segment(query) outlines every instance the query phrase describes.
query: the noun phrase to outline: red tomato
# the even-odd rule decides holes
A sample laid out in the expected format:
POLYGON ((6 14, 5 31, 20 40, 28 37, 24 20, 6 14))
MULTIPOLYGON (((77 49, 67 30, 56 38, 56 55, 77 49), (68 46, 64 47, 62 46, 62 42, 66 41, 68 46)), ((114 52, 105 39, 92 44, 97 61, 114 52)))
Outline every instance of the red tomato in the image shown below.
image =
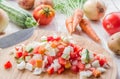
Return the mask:
POLYGON ((106 31, 111 35, 117 32, 120 32, 120 12, 115 12, 108 14, 103 20, 103 25, 106 31))
POLYGON ((54 58, 52 56, 48 56, 47 58, 48 62, 48 65, 51 65, 53 62, 54 58))
POLYGON ((70 59, 77 59, 78 56, 76 52, 71 52, 70 55, 70 59))
POLYGON ((66 60, 60 57, 58 59, 59 64, 62 64, 60 65, 65 66, 66 62, 66 60))
POLYGON ((28 56, 28 52, 25 51, 23 54, 23 58, 24 57, 28 56))
POLYGON ((34 59, 30 59, 29 62, 31 64, 34 66, 36 65, 36 60, 34 59))
POLYGON ((71 68, 71 70, 75 73, 79 72, 79 68, 75 65, 74 64, 71 68))
POLYGON ((102 66, 107 62, 106 59, 107 58, 102 58, 99 56, 95 56, 95 60, 99 60, 100 67, 101 66, 102 66))
POLYGON ((48 74, 53 74, 54 72, 54 68, 52 67, 50 68, 48 68, 47 71, 48 74))
POLYGON ((101 66, 103 66, 106 62, 106 58, 103 58, 99 60, 100 67, 101 66))
POLYGON ((63 53, 65 46, 64 45, 58 45, 57 47, 61 53, 62 51, 63 53))
POLYGON ((55 41, 57 41, 61 40, 61 37, 57 37, 56 39, 55 37, 55 41))
POLYGON ((54 40, 53 36, 50 36, 48 37, 47 38, 48 43, 50 41, 54 41, 54 40))
POLYGON ((57 52, 56 58, 60 57, 63 53, 64 52, 59 51, 61 52, 57 52))
POLYGON ((38 54, 39 46, 35 48, 34 48, 33 52, 34 54, 38 54))
POLYGON ((22 57, 23 53, 24 52, 16 52, 16 58, 18 58, 22 57))
POLYGON ((79 61, 77 67, 78 65, 79 70, 82 71, 85 69, 85 65, 83 64, 79 61))
POLYGON ((60 74, 65 70, 64 67, 62 67, 58 69, 57 73, 60 74))
POLYGON ((55 16, 55 12, 53 8, 49 5, 40 5, 36 8, 35 9, 33 12, 33 16, 39 24, 40 25, 46 25, 50 23, 54 17, 55 16))
POLYGON ((11 62, 9 61, 8 61, 4 64, 4 68, 7 69, 11 68, 12 66, 11 62))

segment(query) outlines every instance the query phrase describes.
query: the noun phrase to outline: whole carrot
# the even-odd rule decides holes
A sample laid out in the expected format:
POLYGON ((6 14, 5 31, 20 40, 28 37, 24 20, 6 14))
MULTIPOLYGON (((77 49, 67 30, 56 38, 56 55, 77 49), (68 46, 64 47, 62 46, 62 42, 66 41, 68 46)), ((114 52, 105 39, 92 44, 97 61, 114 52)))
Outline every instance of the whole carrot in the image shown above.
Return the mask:
POLYGON ((75 29, 79 24, 83 17, 83 15, 84 15, 82 10, 80 9, 76 9, 73 15, 73 31, 74 33, 75 29))
POLYGON ((67 18, 65 23, 66 25, 66 27, 69 33, 72 34, 73 30, 72 27, 73 29, 73 17, 68 17, 70 18, 67 18))
POLYGON ((89 21, 86 19, 82 19, 79 24, 82 30, 90 37, 95 41, 98 42, 100 42, 100 39, 92 28, 89 21))

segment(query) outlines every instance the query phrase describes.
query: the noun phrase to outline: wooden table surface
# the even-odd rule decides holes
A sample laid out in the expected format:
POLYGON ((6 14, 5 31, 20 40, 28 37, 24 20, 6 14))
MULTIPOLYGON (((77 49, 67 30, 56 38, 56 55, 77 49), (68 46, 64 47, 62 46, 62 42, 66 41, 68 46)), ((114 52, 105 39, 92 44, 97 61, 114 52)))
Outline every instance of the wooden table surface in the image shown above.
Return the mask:
MULTIPOLYGON (((114 55, 112 51, 111 52, 107 46, 107 41, 110 36, 107 34, 103 27, 101 21, 103 20, 96 22, 91 21, 91 24, 93 28, 101 39, 102 41, 100 45, 112 54, 113 58, 115 61, 117 65, 118 69, 118 75, 117 79, 120 79, 120 66, 119 68, 120 64, 120 56, 118 56, 114 55)), ((65 16, 61 14, 57 13, 54 19, 51 23, 51 24, 48 25, 48 27, 44 27, 40 28, 42 27, 38 28, 39 29, 52 30, 62 32, 67 32, 67 31, 65 27, 65 22, 64 24, 65 20, 65 16)), ((104 0, 105 3, 107 7, 106 15, 107 14, 111 12, 119 12, 120 10, 120 0, 104 0)), ((0 36, 0 38, 4 36, 8 35, 17 31, 22 30, 21 28, 17 26, 12 23, 9 23, 8 27, 6 28, 5 33, 4 35, 0 36)), ((76 34, 81 35, 91 40, 91 39, 84 34, 79 31, 77 31, 76 34)), ((14 0, 12 0, 8 2, 12 3, 11 4, 15 5, 14 0)))

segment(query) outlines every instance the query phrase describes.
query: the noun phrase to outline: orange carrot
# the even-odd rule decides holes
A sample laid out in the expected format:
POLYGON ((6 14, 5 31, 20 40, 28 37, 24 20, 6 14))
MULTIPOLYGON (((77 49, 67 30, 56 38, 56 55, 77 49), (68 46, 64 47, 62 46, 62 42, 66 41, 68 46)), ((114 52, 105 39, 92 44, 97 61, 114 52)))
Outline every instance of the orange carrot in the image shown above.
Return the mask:
POLYGON ((66 27, 69 33, 72 34, 73 30, 72 31, 73 24, 72 26, 73 22, 73 17, 70 17, 66 19, 66 27))
POLYGON ((95 69, 94 71, 93 69, 93 76, 97 78, 98 77, 100 77, 101 73, 101 72, 95 69))
POLYGON ((74 33, 76 26, 77 28, 77 24, 78 26, 83 17, 83 11, 80 9, 76 9, 73 15, 73 31, 74 33))
POLYGON ((80 26, 83 31, 90 37, 95 41, 98 42, 100 42, 100 39, 92 28, 89 21, 86 19, 82 19, 80 23, 80 26))

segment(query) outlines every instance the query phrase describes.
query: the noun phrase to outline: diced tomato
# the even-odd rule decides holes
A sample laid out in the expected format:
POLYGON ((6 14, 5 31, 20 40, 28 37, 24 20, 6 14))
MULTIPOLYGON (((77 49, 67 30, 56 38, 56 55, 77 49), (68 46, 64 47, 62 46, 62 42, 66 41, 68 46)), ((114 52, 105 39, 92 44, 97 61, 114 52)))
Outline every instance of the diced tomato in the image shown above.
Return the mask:
POLYGON ((30 59, 29 62, 31 64, 34 66, 36 65, 36 60, 34 59, 30 59))
POLYGON ((35 48, 34 48, 33 52, 34 54, 38 54, 39 46, 35 48))
POLYGON ((53 40, 57 41, 61 40, 61 37, 58 37, 53 40))
POLYGON ((48 65, 51 65, 53 62, 54 58, 52 56, 48 56, 47 58, 48 62, 48 65))
POLYGON ((60 74, 64 71, 64 67, 62 67, 58 69, 57 73, 60 74))
POLYGON ((23 58, 24 57, 28 56, 28 52, 26 50, 23 54, 23 58))
POLYGON ((62 51, 63 53, 63 51, 65 47, 64 45, 58 45, 57 47, 61 53, 62 51))
POLYGON ((76 59, 78 56, 76 52, 71 52, 70 55, 70 59, 76 59))
POLYGON ((85 69, 85 65, 83 64, 79 61, 77 66, 81 72, 82 71, 85 69))
POLYGON ((4 65, 5 70, 6 69, 10 69, 12 66, 12 65, 10 61, 7 61, 4 65))
POLYGON ((50 41, 54 41, 54 40, 53 36, 50 36, 48 37, 47 38, 48 43, 50 41))
POLYGON ((47 73, 51 75, 52 74, 54 73, 54 68, 52 67, 47 69, 47 73))
POLYGON ((44 55, 45 51, 46 51, 45 47, 41 46, 38 48, 38 53, 44 55))
POLYGON ((100 58, 100 56, 95 56, 95 60, 99 60, 100 67, 101 66, 102 66, 107 62, 106 59, 107 58, 100 58))
POLYGON ((79 68, 75 65, 74 64, 71 68, 71 69, 74 73, 78 73, 79 72, 79 68))
POLYGON ((103 66, 106 62, 106 58, 103 58, 99 60, 100 67, 101 66, 103 66))
POLYGON ((58 51, 56 57, 58 58, 59 57, 64 53, 60 51, 59 53, 58 51))
POLYGON ((60 65, 65 66, 66 62, 66 60, 60 57, 58 59, 59 64, 62 64, 60 65))
POLYGON ((70 43, 69 42, 69 46, 72 46, 74 49, 74 44, 70 43))
POLYGON ((24 52, 16 52, 16 58, 18 58, 22 57, 23 53, 24 52))
POLYGON ((16 51, 23 51, 23 47, 22 46, 19 46, 15 47, 16 51))

